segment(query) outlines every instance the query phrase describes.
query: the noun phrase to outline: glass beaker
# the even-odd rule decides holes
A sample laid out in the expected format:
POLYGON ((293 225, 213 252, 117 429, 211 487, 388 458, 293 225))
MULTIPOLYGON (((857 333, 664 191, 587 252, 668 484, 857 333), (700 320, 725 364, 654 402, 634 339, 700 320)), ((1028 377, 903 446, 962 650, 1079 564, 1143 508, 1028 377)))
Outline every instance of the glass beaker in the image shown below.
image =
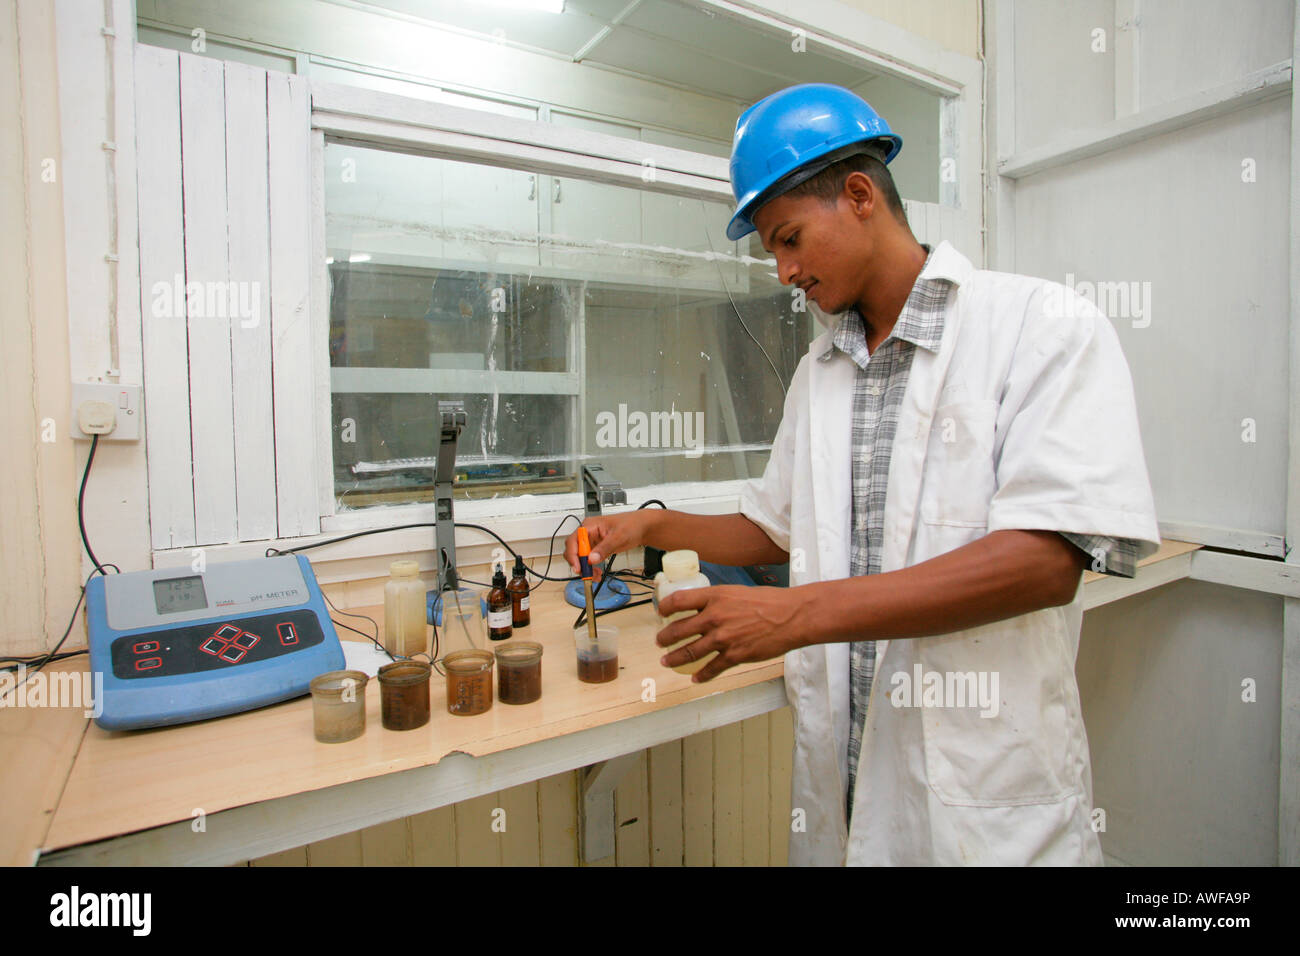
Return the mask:
POLYGON ((541 698, 541 669, 543 646, 535 642, 514 641, 496 650, 495 655, 498 674, 498 699, 504 704, 518 705, 531 703, 541 698))
POLYGON ((326 743, 346 742, 361 735, 365 728, 365 689, 369 678, 364 672, 353 670, 329 671, 312 679, 309 686, 313 702, 313 722, 316 741, 326 743))
POLYGON ((492 684, 494 657, 493 653, 485 650, 460 650, 447 655, 441 662, 446 674, 447 709, 450 714, 466 716, 481 714, 491 709, 493 701, 493 688, 492 684))
POLYGON ((378 673, 381 695, 381 714, 383 728, 393 730, 409 730, 424 726, 430 720, 430 694, 429 687, 431 667, 428 663, 417 661, 398 661, 379 668, 378 673))
POLYGON ((617 644, 618 628, 611 624, 605 624, 597 621, 597 639, 593 642, 585 625, 574 630, 574 636, 577 649, 577 671, 579 680, 590 683, 601 683, 615 680, 618 675, 618 649, 617 644))
POLYGON ((439 645, 436 656, 443 657, 455 651, 485 649, 487 645, 487 634, 484 613, 484 595, 481 589, 466 586, 451 590, 444 590, 440 595, 442 618, 438 628, 439 645))

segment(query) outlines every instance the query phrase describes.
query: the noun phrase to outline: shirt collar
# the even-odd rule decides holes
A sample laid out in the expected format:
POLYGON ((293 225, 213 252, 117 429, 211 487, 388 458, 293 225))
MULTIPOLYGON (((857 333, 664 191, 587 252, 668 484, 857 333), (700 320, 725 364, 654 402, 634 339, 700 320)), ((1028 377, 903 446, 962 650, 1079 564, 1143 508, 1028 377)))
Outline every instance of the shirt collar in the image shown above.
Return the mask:
MULTIPOLYGON (((939 350, 943 329, 943 318, 948 283, 957 284, 966 277, 950 252, 954 253, 956 259, 962 259, 946 241, 936 249, 923 243, 927 258, 901 311, 898 320, 887 337, 906 341, 935 352, 939 350)), ((837 349, 851 356, 859 349, 865 362, 865 325, 857 309, 848 309, 831 332, 830 346, 818 357, 820 361, 826 362, 837 349)))

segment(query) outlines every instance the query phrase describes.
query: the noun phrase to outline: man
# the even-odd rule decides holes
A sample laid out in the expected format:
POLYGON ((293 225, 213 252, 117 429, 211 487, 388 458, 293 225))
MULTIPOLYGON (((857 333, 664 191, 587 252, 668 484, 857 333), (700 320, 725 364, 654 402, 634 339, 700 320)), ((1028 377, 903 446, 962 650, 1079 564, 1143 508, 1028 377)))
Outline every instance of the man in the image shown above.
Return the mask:
MULTIPOLYGON (((1128 576, 1159 540, 1127 366, 1110 323, 1095 307, 1053 282, 977 270, 946 242, 931 250, 914 240, 886 166, 902 145, 868 104, 843 88, 814 84, 782 90, 748 109, 738 121, 731 166, 738 207, 728 232, 733 239, 756 229, 783 283, 797 285, 835 324, 815 341, 795 372, 765 474, 745 486, 738 514, 711 516, 649 510, 586 521, 595 560, 643 545, 695 549, 704 560, 736 565, 791 561, 790 589, 719 587, 675 593, 660 610, 700 612, 666 626, 656 638, 663 647, 695 634, 698 639, 663 658, 669 666, 719 652, 693 679, 705 682, 735 664, 785 656, 785 681, 795 720, 790 861, 797 864, 1101 864, 1100 844, 1091 824, 1091 770, 1074 671, 1082 612, 1081 574, 1085 566, 1128 576)), ((565 553, 576 568, 574 538, 565 553)))

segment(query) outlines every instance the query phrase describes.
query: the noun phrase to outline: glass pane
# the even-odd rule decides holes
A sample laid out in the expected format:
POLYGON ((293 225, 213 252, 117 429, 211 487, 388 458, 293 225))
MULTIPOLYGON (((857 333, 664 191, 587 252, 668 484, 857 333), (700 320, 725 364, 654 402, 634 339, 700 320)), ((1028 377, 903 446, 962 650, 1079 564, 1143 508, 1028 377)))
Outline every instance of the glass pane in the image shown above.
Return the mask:
POLYGON ((437 401, 463 400, 468 418, 457 451, 457 494, 472 497, 577 491, 582 464, 598 461, 628 488, 664 482, 709 481, 760 475, 781 414, 784 390, 813 330, 810 315, 792 310, 792 295, 775 280, 773 263, 724 238, 731 206, 633 188, 332 143, 326 145, 326 219, 329 256, 335 486, 341 509, 430 499, 438 438, 437 401))

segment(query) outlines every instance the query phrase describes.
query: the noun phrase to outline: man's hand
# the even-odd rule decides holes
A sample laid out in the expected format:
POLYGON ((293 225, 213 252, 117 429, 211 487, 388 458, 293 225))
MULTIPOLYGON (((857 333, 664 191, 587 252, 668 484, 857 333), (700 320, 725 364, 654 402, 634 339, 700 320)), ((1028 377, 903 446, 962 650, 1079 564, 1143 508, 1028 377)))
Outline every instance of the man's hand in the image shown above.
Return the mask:
POLYGON ((675 592, 659 603, 659 610, 664 617, 685 610, 698 610, 698 614, 670 623, 658 633, 656 640, 661 647, 666 647, 693 635, 701 635, 698 639, 666 655, 661 662, 670 667, 687 664, 717 650, 719 654, 693 676, 695 682, 709 681, 736 664, 769 660, 808 644, 801 613, 807 590, 801 588, 717 586, 675 592))
MULTIPOLYGON (((592 550, 589 558, 597 580, 601 577, 600 563, 613 554, 626 552, 646 544, 646 535, 654 521, 665 512, 645 509, 616 515, 585 518, 581 526, 587 529, 592 550)), ((564 556, 575 574, 580 573, 577 551, 577 530, 566 538, 564 556)))

